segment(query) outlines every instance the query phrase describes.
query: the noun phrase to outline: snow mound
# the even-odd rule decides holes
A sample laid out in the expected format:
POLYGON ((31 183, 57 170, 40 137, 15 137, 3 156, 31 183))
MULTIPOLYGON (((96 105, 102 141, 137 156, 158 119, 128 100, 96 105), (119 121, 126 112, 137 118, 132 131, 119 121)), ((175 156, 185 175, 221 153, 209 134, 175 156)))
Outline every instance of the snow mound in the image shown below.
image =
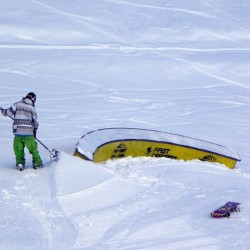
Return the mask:
POLYGON ((70 155, 66 153, 62 152, 58 161, 55 168, 55 177, 57 192, 59 196, 70 194, 81 191, 100 184, 109 180, 113 178, 113 174, 107 170, 90 161, 84 161, 76 157, 70 155))

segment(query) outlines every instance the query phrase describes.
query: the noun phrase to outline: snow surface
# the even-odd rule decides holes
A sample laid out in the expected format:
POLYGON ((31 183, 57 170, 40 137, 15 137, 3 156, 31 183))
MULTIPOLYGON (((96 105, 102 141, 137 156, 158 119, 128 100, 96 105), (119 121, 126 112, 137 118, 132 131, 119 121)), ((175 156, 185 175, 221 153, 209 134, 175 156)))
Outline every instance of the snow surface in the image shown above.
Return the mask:
POLYGON ((60 159, 55 165, 49 165, 49 153, 39 144, 39 150, 46 166, 40 170, 32 170, 30 156, 27 152, 27 169, 23 172, 16 171, 12 145, 13 137, 11 129, 12 121, 1 115, 0 200, 0 249, 134 249, 250 249, 250 172, 249 168, 250 128, 249 124, 250 104, 250 30, 249 1, 187 0, 79 0, 41 1, 1 0, 0 5, 0 86, 1 106, 5 108, 19 100, 30 91, 37 93, 37 108, 40 125, 37 137, 49 147, 61 151, 60 159), (221 165, 195 161, 185 162, 166 159, 133 158, 110 161, 103 164, 94 164, 72 156, 77 141, 87 132, 106 127, 131 127, 164 131, 205 140, 234 149, 239 153, 241 160, 233 171, 221 165), (209 213, 227 201, 241 202, 241 212, 232 214, 229 219, 212 219, 209 213))

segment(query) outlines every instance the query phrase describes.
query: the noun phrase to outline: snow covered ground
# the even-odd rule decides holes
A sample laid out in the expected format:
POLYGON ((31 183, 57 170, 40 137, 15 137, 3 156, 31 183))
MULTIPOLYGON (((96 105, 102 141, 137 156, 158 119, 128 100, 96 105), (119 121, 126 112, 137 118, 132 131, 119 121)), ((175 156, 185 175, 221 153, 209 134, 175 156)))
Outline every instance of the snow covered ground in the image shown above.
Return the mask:
POLYGON ((40 125, 37 137, 50 148, 55 148, 61 152, 59 162, 49 166, 49 153, 39 144, 39 149, 46 166, 40 170, 32 170, 30 156, 27 152, 27 169, 23 172, 16 171, 12 145, 13 138, 10 119, 0 116, 1 132, 0 185, 0 249, 75 249, 230 249, 250 249, 250 171, 249 167, 250 129, 250 32, 249 1, 139 0, 59 0, 0 1, 0 106, 6 108, 33 90, 37 95, 37 108, 40 125), (72 156, 76 143, 82 135, 89 131, 108 127, 129 127, 159 130, 206 140, 237 150, 242 160, 233 171, 221 165, 197 161, 185 162, 166 159, 134 158, 124 159, 98 164, 87 162, 72 156), (232 214, 229 219, 211 219, 210 212, 227 201, 241 201, 241 212, 232 214))

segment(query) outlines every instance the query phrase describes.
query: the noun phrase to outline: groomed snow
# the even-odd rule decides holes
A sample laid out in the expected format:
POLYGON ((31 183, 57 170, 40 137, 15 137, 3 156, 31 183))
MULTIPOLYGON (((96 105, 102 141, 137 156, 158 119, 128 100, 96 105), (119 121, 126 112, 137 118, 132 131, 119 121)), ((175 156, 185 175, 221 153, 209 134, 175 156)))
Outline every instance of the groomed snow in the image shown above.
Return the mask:
POLYGON ((31 169, 32 161, 27 151, 27 168, 22 172, 16 171, 13 150, 12 120, 0 115, 1 133, 0 181, 0 249, 7 250, 47 249, 51 250, 62 249, 72 250, 93 249, 147 250, 172 249, 250 249, 249 225, 250 217, 249 123, 250 105, 250 18, 249 13, 250 5, 248 1, 224 1, 207 0, 203 1, 145 0, 91 0, 29 1, 13 0, 0 2, 0 88, 1 106, 7 108, 31 91, 37 94, 37 108, 40 126, 36 136, 51 149, 55 148, 61 152, 59 161, 50 166, 49 153, 39 143, 39 149, 45 165, 44 169, 36 170, 31 169), (96 164, 72 156, 75 146, 80 137, 90 131, 109 127, 128 127, 164 131, 174 134, 179 134, 215 143, 236 150, 242 158, 233 171, 222 165, 195 161, 186 162, 167 159, 143 158, 130 158, 96 164), (233 213, 229 219, 212 219, 209 214, 227 201, 241 202, 239 213, 233 213))

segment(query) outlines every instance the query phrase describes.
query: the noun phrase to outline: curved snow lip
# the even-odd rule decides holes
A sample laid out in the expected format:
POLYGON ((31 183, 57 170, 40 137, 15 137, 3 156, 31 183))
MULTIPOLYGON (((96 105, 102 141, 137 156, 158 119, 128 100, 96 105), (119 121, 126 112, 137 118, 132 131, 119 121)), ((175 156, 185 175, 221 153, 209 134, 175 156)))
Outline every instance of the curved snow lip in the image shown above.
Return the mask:
POLYGON ((161 131, 144 129, 136 128, 104 128, 91 131, 82 136, 76 146, 76 150, 75 152, 80 154, 84 158, 92 161, 97 150, 103 146, 110 143, 124 141, 144 141, 151 142, 166 143, 171 145, 182 146, 186 148, 200 150, 207 153, 215 154, 219 156, 225 157, 237 161, 241 161, 241 160, 237 152, 224 146, 206 141, 185 136, 161 131))
POLYGON ((57 195, 60 196, 68 195, 82 191, 98 185, 104 182, 111 180, 114 176, 112 173, 105 169, 92 162, 83 161, 78 158, 63 152, 61 152, 59 161, 57 163, 55 170, 55 178, 57 190, 57 195))

